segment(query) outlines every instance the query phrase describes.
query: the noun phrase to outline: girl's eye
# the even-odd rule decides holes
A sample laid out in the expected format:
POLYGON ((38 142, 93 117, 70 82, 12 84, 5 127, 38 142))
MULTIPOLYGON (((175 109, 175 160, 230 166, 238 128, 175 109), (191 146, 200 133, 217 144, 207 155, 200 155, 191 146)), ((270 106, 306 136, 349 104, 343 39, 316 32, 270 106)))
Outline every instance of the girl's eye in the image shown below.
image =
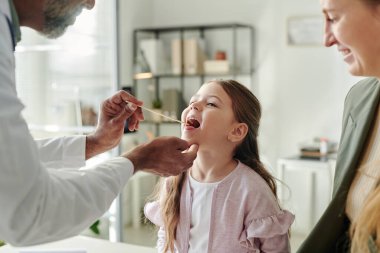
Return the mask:
POLYGON ((217 107, 216 104, 210 102, 206 104, 209 106, 216 107, 217 107))

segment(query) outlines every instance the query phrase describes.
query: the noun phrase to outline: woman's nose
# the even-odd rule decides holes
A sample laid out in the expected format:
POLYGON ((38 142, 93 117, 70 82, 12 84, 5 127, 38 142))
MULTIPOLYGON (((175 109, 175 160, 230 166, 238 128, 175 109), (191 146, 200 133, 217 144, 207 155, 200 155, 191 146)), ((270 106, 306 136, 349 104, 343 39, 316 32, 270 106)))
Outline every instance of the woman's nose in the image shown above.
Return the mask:
POLYGON ((335 43, 336 45, 336 40, 334 35, 332 31, 331 32, 331 27, 330 25, 326 25, 324 33, 324 44, 326 47, 330 47, 334 45, 335 43))

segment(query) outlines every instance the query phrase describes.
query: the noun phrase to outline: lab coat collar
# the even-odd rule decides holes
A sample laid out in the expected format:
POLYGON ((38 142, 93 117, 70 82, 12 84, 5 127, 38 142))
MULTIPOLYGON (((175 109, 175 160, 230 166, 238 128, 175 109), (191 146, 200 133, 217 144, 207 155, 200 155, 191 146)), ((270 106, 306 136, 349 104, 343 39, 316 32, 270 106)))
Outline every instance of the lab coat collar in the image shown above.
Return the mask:
POLYGON ((19 18, 16 9, 14 5, 13 0, 9 0, 10 14, 11 14, 12 24, 11 29, 12 27, 12 33, 14 40, 14 47, 21 39, 21 31, 20 27, 19 18))

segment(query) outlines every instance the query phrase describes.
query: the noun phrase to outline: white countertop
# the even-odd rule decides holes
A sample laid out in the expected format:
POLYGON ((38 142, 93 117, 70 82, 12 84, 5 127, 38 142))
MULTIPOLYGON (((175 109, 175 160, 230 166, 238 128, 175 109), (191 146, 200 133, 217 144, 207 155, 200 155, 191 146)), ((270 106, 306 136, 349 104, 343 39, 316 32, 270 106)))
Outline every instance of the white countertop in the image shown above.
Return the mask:
POLYGON ((31 247, 19 248, 12 247, 7 245, 0 247, 0 253, 18 253, 22 250, 28 249, 32 249, 37 252, 36 250, 40 249, 46 252, 46 250, 62 250, 79 249, 83 249, 87 250, 87 253, 155 253, 158 251, 153 248, 139 246, 130 244, 120 243, 113 243, 106 240, 98 239, 82 236, 77 236, 71 238, 51 243, 44 244, 31 247))

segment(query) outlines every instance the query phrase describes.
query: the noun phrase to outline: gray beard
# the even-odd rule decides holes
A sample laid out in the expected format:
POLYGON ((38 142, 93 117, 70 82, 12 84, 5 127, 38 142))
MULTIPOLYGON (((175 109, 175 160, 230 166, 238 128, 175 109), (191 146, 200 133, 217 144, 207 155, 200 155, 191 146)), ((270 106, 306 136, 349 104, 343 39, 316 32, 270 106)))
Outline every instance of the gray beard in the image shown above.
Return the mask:
POLYGON ((81 12, 84 6, 79 4, 76 6, 70 9, 67 8, 68 4, 71 0, 47 0, 45 4, 44 15, 45 22, 42 30, 40 33, 46 37, 51 38, 57 38, 64 34, 68 26, 69 26, 73 23, 75 19, 81 12))

